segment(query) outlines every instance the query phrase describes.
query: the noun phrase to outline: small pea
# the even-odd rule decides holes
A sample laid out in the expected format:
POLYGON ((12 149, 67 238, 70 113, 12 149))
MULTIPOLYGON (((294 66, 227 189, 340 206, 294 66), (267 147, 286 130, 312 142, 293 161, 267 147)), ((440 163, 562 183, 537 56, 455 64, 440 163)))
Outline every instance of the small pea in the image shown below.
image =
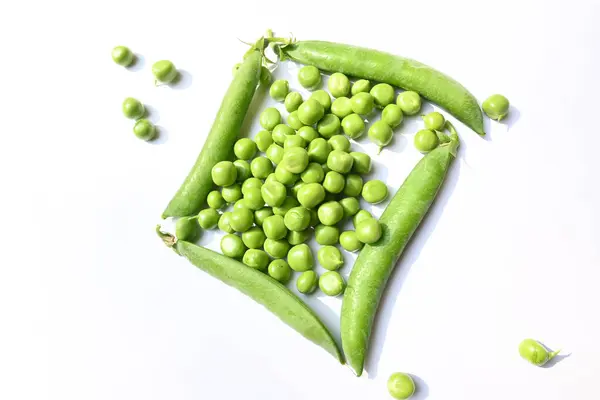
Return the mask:
POLYGON ((331 113, 335 115, 339 118, 342 119, 351 114, 352 114, 351 100, 346 97, 339 97, 334 100, 331 106, 331 113))
POLYGON ((287 236, 286 238, 289 243, 294 246, 306 242, 310 237, 311 232, 310 229, 306 229, 302 231, 290 231, 287 236))
POLYGON ((273 141, 279 145, 283 146, 287 137, 295 135, 297 133, 292 128, 287 125, 283 124, 279 124, 273 129, 272 133, 272 137, 273 141))
POLYGON ((216 190, 212 190, 207 196, 207 203, 209 207, 215 209, 219 209, 225 206, 226 202, 220 192, 216 190))
POLYGON ((365 245, 359 240, 355 231, 345 231, 341 233, 339 239, 340 245, 347 251, 351 252, 355 252, 361 249, 365 245))
POLYGON ((347 153, 343 151, 339 150, 332 150, 329 154, 327 160, 327 167, 334 171, 338 172, 342 174, 348 173, 351 169, 353 164, 354 159, 347 153))
POLYGON ((268 274, 273 278, 283 284, 286 284, 290 280, 292 275, 292 271, 288 264, 285 260, 279 259, 275 259, 269 264, 268 269, 268 274))
POLYGON ((190 242, 194 242, 199 238, 200 234, 200 228, 197 217, 182 217, 177 220, 175 227, 175 232, 177 239, 190 242))
POLYGON ((325 294, 329 296, 338 296, 344 291, 345 287, 345 281, 337 271, 329 271, 322 274, 319 278, 319 282, 318 282, 320 290, 325 294))
POLYGON ((167 84, 173 82, 177 78, 179 74, 175 66, 171 61, 167 60, 162 60, 155 62, 152 66, 152 72, 155 78, 159 82, 167 84))
POLYGON ((268 148, 273 142, 272 136, 270 132, 266 130, 261 130, 255 135, 254 140, 259 151, 264 152, 266 152, 268 148))
POLYGON ((418 93, 411 91, 404 91, 399 94, 396 101, 397 105, 401 108, 402 112, 407 115, 414 115, 418 113, 421 108, 421 99, 418 93))
POLYGON ((268 148, 266 152, 266 154, 267 158, 275 164, 280 164, 283 158, 284 152, 284 148, 275 143, 272 143, 268 148))
POLYGON ((382 151, 383 147, 387 146, 391 141, 393 137, 393 132, 391 128, 388 124, 381 120, 379 120, 372 124, 368 132, 368 136, 371 141, 379 147, 378 154, 382 151))
POLYGON ((539 342, 533 339, 525 339, 520 343, 519 348, 519 353, 522 358, 537 366, 542 366, 555 357, 561 350, 554 351, 550 351, 543 345, 539 342))
POLYGON ((297 198, 297 195, 298 191, 307 183, 301 182, 303 181, 298 181, 292 186, 290 190, 291 194, 294 198, 297 198))
POLYGON ((248 204, 245 199, 241 199, 237 201, 236 201, 233 206, 233 211, 240 209, 246 209, 250 210, 250 208, 248 204))
POLYGON ((350 82, 348 78, 344 74, 335 72, 331 75, 328 82, 328 88, 332 95, 337 98, 341 97, 346 96, 350 93, 350 82))
POLYGON ((282 205, 286 198, 287 192, 285 186, 281 183, 276 181, 274 182, 269 182, 262 185, 261 189, 262 196, 267 205, 271 207, 276 207, 282 205))
POLYGON ((235 231, 231 227, 229 223, 230 221, 231 216, 231 212, 227 212, 223 213, 219 219, 218 226, 218 228, 222 231, 226 233, 234 233, 235 231))
POLYGON ((327 139, 332 137, 332 136, 336 135, 340 132, 341 124, 339 119, 336 115, 332 114, 327 114, 317 123, 317 130, 323 137, 327 139))
POLYGON ((338 202, 334 201, 330 201, 322 204, 318 209, 318 216, 321 223, 325 225, 331 226, 337 224, 343 218, 344 212, 342 206, 338 202))
POLYGON ((373 110, 374 106, 374 97, 369 93, 361 92, 351 97, 351 104, 353 112, 362 115, 366 115, 370 114, 373 110))
POLYGON ((307 294, 314 292, 317 286, 318 278, 317 274, 313 271, 305 271, 297 277, 296 285, 297 289, 300 293, 307 294))
POLYGON ((232 204, 230 203, 234 203, 242 198, 243 194, 239 184, 235 184, 222 188, 221 194, 226 202, 232 204))
POLYGON ((346 152, 350 152, 351 146, 350 142, 346 136, 337 134, 339 135, 337 135, 331 136, 328 141, 328 142, 331 146, 333 150, 338 150, 346 152))
POLYGON ((380 223, 375 219, 373 218, 360 222, 356 228, 356 234, 359 240, 363 243, 368 244, 372 244, 378 241, 382 234, 382 229, 380 223))
POLYGON ((305 126, 300 120, 298 115, 298 111, 293 111, 288 115, 287 120, 287 125, 296 130, 300 130, 303 126, 305 126))
POLYGON ((376 204, 380 203, 386 199, 388 195, 388 190, 386 185, 380 180, 372 180, 365 183, 362 190, 362 196, 367 202, 372 204, 376 204))
POLYGON ((360 79, 353 84, 351 89, 351 93, 353 96, 359 93, 365 92, 369 92, 371 88, 371 85, 369 81, 364 79, 360 79))
POLYGON ((494 94, 486 99, 482 104, 482 108, 486 115, 490 118, 499 121, 503 119, 508 113, 510 106, 509 100, 504 96, 500 94, 494 94))
POLYGON ((266 184, 270 182, 279 182, 275 173, 274 172, 270 174, 265 178, 264 183, 265 184, 266 184))
POLYGON ((254 177, 250 177, 244 181, 241 187, 241 193, 245 193, 248 189, 253 188, 261 189, 263 182, 259 179, 254 177))
POLYGON ((282 163, 276 167, 275 172, 275 176, 277 181, 285 185, 289 186, 295 184, 299 178, 299 175, 291 172, 285 167, 282 160, 282 163))
POLYGON ((297 132, 297 136, 303 138, 306 143, 310 143, 312 141, 320 137, 317 131, 311 126, 302 126, 297 132))
POLYGON ((433 150, 438 147, 439 143, 439 138, 435 132, 428 129, 424 129, 419 131, 415 134, 414 141, 414 145, 417 150, 423 153, 427 153, 433 150))
POLYGON ((442 131, 445 126, 445 122, 446 122, 444 117, 441 113, 437 112, 431 112, 422 117, 425 125, 425 128, 430 130, 437 131, 442 131))
POLYGON ((317 210, 313 209, 309 209, 311 216, 310 226, 312 227, 316 227, 319 223, 318 215, 317 210))
POLYGON ((344 211, 344 218, 346 218, 354 216, 360 209, 360 204, 357 198, 353 197, 347 197, 345 198, 340 200, 339 202, 342 207, 344 211))
POLYGON ((114 62, 119 65, 126 67, 131 65, 134 60, 134 55, 128 47, 122 46, 116 46, 112 51, 111 55, 114 62))
POLYGON ((156 128, 151 122, 146 119, 138 119, 134 125, 133 130, 135 136, 145 141, 149 141, 155 138, 156 134, 156 128))
POLYGON ((325 197, 325 190, 321 184, 317 183, 308 183, 300 189, 298 193, 297 198, 300 204, 305 207, 310 209, 315 207, 323 201, 325 197))
POLYGON ((291 209, 300 205, 300 204, 296 198, 289 196, 287 196, 282 205, 277 207, 273 207, 273 211, 275 215, 285 216, 287 212, 291 209))
POLYGON ((287 212, 284 217, 284 223, 288 230, 298 232, 307 229, 310 223, 310 212, 306 208, 302 207, 294 207, 287 212))
POLYGON ((336 226, 330 226, 321 224, 317 224, 315 228, 315 236, 316 242, 322 246, 333 245, 337 243, 339 238, 339 228, 336 226))
POLYGON ((297 92, 291 92, 286 95, 284 102, 285 107, 288 112, 292 112, 297 110, 302 103, 303 99, 301 94, 297 92))
POLYGON ((309 161, 318 163, 323 164, 327 162, 328 157, 332 150, 331 145, 323 138, 317 138, 310 142, 308 148, 309 161))
POLYGON ((269 260, 267 253, 262 250, 256 249, 248 249, 244 254, 242 261, 244 264, 252 268, 257 269, 261 271, 267 271, 269 260))
POLYGON ((272 161, 265 157, 258 157, 253 159, 250 165, 251 171, 253 176, 257 178, 262 179, 266 178, 269 174, 273 172, 273 166, 272 161))
POLYGON ((219 212, 215 209, 209 208, 200 211, 198 215, 198 222, 201 228, 206 229, 206 230, 215 228, 217 226, 220 216, 219 212))
POLYGON ((272 80, 272 76, 271 72, 267 67, 263 66, 261 68, 260 83, 264 85, 266 85, 270 84, 272 80))
POLYGON ((302 272, 307 271, 313 269, 314 263, 312 252, 309 246, 305 244, 299 244, 291 248, 288 253, 287 258, 288 263, 293 270, 297 272, 302 272))
POLYGON ((260 227, 262 226, 265 219, 272 215, 274 215, 273 211, 271 207, 264 207, 254 212, 254 221, 256 225, 260 227))
POLYGON ((229 161, 221 161, 214 165, 211 171, 211 176, 214 183, 218 186, 229 186, 235 183, 237 176, 237 171, 234 164, 229 161))
POLYGON ((343 175, 335 171, 329 171, 325 176, 324 180, 322 184, 327 192, 336 194, 341 193, 344 189, 345 183, 345 179, 343 175))
POLYGON ((321 76, 320 72, 316 67, 312 66, 304 66, 299 70, 298 75, 298 81, 303 87, 307 89, 312 90, 320 86, 321 82, 321 76))
POLYGON ((281 259, 286 257, 290 248, 290 244, 285 239, 277 240, 266 238, 264 245, 264 250, 272 257, 276 259, 281 259))
POLYGON ((301 177, 302 181, 306 183, 321 183, 325 176, 322 166, 318 163, 312 162, 308 164, 306 169, 302 172, 301 177))
POLYGON ((415 390, 415 385, 413 380, 410 375, 403 373, 397 372, 392 374, 389 378, 387 382, 387 386, 389 394, 395 399, 400 400, 405 400, 410 398, 414 394, 415 390))
POLYGON ((262 189, 252 188, 253 189, 248 189, 244 195, 244 200, 247 206, 250 210, 255 211, 264 207, 265 206, 265 202, 262 196, 262 189))
POLYGON ((363 185, 363 180, 361 176, 357 174, 348 174, 345 178, 344 195, 351 197, 356 197, 360 195, 362 191, 363 185))
POLYGON ((252 225, 254 221, 254 216, 253 212, 249 209, 244 207, 241 207, 233 210, 230 219, 229 223, 232 228, 237 232, 244 232, 248 230, 252 225))
POLYGON ((257 151, 257 146, 255 142, 248 138, 240 138, 234 145, 234 153, 237 158, 243 160, 248 160, 252 159, 255 155, 257 151))
POLYGON ((363 175, 370 173, 371 169, 371 158, 368 154, 360 152, 351 152, 350 154, 354 160, 352 168, 352 172, 363 175))
POLYGON ((349 137, 353 139, 357 139, 364 133, 365 129, 365 123, 363 119, 359 114, 353 113, 343 118, 341 125, 344 133, 349 137))
POLYGON ((222 237, 220 244, 220 247, 222 254, 231 258, 242 258, 246 250, 246 248, 241 238, 234 234, 228 234, 222 237))
POLYGON ((277 240, 285 238, 288 232, 284 222, 284 218, 280 215, 274 215, 264 219, 262 227, 267 238, 277 240))
POLYGON ((277 80, 272 83, 270 90, 270 95, 274 100, 282 102, 285 99, 289 92, 289 82, 286 80, 277 80))
POLYGON ((254 227, 242 233, 241 238, 246 247, 250 249, 260 249, 264 244, 266 237, 263 231, 260 227, 254 227))
POLYGON ((322 118, 325 113, 325 109, 321 103, 313 98, 309 98, 301 104, 297 111, 299 120, 305 125, 312 125, 318 122, 322 118))
POLYGON ((233 162, 233 163, 236 169, 236 181, 239 182, 243 182, 248 179, 251 175, 251 172, 250 165, 247 161, 239 159, 233 162))
POLYGON ((320 248, 317 253, 317 258, 320 265, 324 268, 328 270, 333 271, 337 270, 344 264, 344 260, 342 255, 340 251, 337 247, 331 245, 327 245, 320 248))
POLYGON ((142 103, 138 100, 132 97, 128 97, 123 101, 122 106, 122 111, 125 116, 130 119, 138 119, 143 117, 145 113, 145 109, 142 103))
POLYGON ((379 83, 374 86, 369 92, 373 98, 376 106, 380 108, 383 108, 390 104, 394 103, 395 95, 394 88, 390 85, 386 83, 379 83))
POLYGON ((331 107, 332 102, 331 99, 330 95, 324 90, 317 90, 311 94, 310 99, 313 99, 319 102, 323 107, 325 112, 327 112, 331 107))
POLYGON ((290 172, 294 174, 300 174, 305 170, 308 165, 309 161, 309 157, 308 152, 304 148, 298 147, 292 147, 284 151, 284 156, 281 165, 285 168, 290 172))
POLYGON ((373 217, 368 211, 364 210, 359 210, 355 215, 353 218, 353 223, 355 230, 359 223, 365 220, 373 218, 373 217))
POLYGON ((383 110, 381 119, 393 129, 400 125, 403 120, 403 113, 401 108, 396 104, 388 104, 383 110))
POLYGON ((280 111, 273 107, 269 107, 262 112, 259 119, 260 125, 266 130, 271 131, 282 122, 280 111))
POLYGON ((307 143, 306 142, 303 138, 297 135, 290 135, 292 136, 287 136, 284 142, 284 150, 295 147, 304 148, 302 149, 306 148, 307 143))

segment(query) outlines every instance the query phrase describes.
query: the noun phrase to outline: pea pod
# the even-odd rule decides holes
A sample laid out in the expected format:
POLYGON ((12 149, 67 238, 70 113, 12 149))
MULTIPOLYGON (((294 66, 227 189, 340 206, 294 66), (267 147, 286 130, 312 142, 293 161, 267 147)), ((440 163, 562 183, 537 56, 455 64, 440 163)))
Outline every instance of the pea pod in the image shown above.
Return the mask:
POLYGON ((358 78, 362 78, 387 83, 408 90, 414 91, 442 107, 481 136, 485 134, 483 126, 483 117, 476 99, 468 90, 459 83, 446 75, 420 62, 410 59, 375 50, 348 45, 321 41, 301 41, 290 45, 280 47, 280 54, 282 59, 289 58, 300 63, 314 66, 322 70, 333 72, 340 72, 358 78))
POLYGON ((342 304, 341 317, 341 332, 342 346, 348 363, 359 377, 362 373, 373 321, 383 290, 393 269, 411 237, 425 216, 434 200, 444 180, 459 145, 458 137, 452 134, 452 141, 435 149, 422 158, 411 172, 388 205, 379 220, 382 230, 382 235, 379 241, 370 245, 366 244, 359 254, 349 278, 342 304))
POLYGON ((157 232, 167 246, 172 247, 177 253, 186 258, 195 266, 224 283, 237 289, 265 307, 279 318, 306 338, 323 348, 343 364, 343 359, 335 341, 329 331, 307 305, 280 283, 264 273, 215 252, 188 242, 176 239, 171 235, 163 233, 157 227, 157 232))
POLYGON ((162 214, 162 218, 187 216, 196 214, 202 207, 208 194, 212 189, 211 169, 218 162, 230 159, 233 154, 233 146, 238 137, 244 119, 258 84, 261 72, 262 55, 259 49, 248 53, 233 79, 224 97, 214 122, 201 151, 194 165, 183 183, 162 214))

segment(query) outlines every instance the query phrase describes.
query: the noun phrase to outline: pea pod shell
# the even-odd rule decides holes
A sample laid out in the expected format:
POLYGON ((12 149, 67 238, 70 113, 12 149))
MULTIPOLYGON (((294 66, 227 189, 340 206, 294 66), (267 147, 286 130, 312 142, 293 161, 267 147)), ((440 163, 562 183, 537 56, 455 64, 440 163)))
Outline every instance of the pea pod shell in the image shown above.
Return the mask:
POLYGON ((301 41, 282 48, 283 55, 302 64, 312 65, 321 70, 343 73, 354 77, 387 83, 408 90, 414 91, 445 109, 459 120, 479 134, 484 136, 483 117, 476 99, 464 86, 448 76, 426 65, 414 60, 371 49, 323 41, 301 41))
POLYGON ((371 245, 365 245, 359 254, 349 278, 342 304, 341 317, 341 331, 342 347, 348 363, 359 377, 362 373, 374 317, 383 291, 390 275, 411 237, 425 216, 434 200, 444 180, 458 147, 458 142, 456 138, 453 142, 435 149, 421 159, 411 172, 388 205, 379 220, 382 228, 382 236, 379 241, 371 245))
POLYGON ((231 159, 235 142, 239 135, 241 127, 257 86, 260 77, 262 57, 259 51, 254 51, 248 55, 237 71, 224 97, 212 127, 207 137, 200 153, 194 165, 183 183, 162 214, 162 218, 187 216, 196 214, 202 207, 208 194, 212 189, 211 169, 218 162, 231 159))

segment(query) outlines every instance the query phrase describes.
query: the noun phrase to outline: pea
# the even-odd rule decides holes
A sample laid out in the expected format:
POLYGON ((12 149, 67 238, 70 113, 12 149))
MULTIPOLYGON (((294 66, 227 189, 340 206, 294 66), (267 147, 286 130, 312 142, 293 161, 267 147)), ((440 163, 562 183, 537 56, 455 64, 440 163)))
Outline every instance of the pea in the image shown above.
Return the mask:
POLYGON ((298 75, 298 81, 303 87, 307 89, 312 90, 320 86, 321 82, 321 78, 320 71, 316 67, 312 66, 304 66, 299 70, 298 75))
POLYGON ((372 124, 368 132, 368 136, 371 141, 379 147, 378 154, 380 153, 382 149, 390 143, 393 137, 393 132, 391 128, 388 124, 381 120, 379 120, 372 124))
POLYGON ((489 118, 499 121, 503 119, 508 113, 510 106, 509 100, 505 96, 498 94, 494 94, 485 100, 482 105, 482 109, 489 118))
POLYGON ((268 131, 272 131, 275 127, 280 124, 282 120, 280 112, 274 107, 269 107, 262 112, 259 119, 260 124, 264 129, 268 131))
POLYGON ((388 125, 393 129, 400 125, 403 120, 403 116, 402 109, 398 105, 394 104, 388 104, 383 110, 381 119, 388 125))
POLYGON ((117 64, 125 67, 130 66, 133 62, 135 57, 134 56, 130 49, 124 46, 118 46, 113 49, 111 54, 113 61, 117 64))
POLYGON ((294 231, 298 232, 307 229, 310 223, 310 212, 306 208, 302 207, 294 207, 287 212, 284 217, 284 221, 285 225, 290 231, 294 231))
POLYGON ((285 238, 288 232, 284 222, 284 218, 280 215, 274 215, 264 219, 262 227, 267 238, 277 240, 285 238))
POLYGON ((300 189, 298 193, 297 198, 300 204, 305 207, 310 209, 315 207, 323 201, 325 197, 325 191, 322 185, 318 183, 308 183, 300 189))
POLYGON ((266 237, 263 231, 260 227, 253 227, 248 230, 241 235, 242 240, 246 247, 250 249, 261 249, 266 239, 266 237))
POLYGON ((395 95, 394 88, 390 85, 386 83, 379 83, 373 87, 370 91, 370 93, 374 100, 375 105, 380 108, 383 108, 390 104, 394 103, 395 95))
POLYGON ((294 135, 295 135, 296 132, 290 127, 284 124, 279 124, 273 129, 272 134, 273 141, 279 145, 283 146, 287 137, 294 135))
POLYGON ((373 110, 374 106, 374 99, 372 95, 368 93, 361 92, 351 97, 351 106, 354 113, 362 115, 366 115, 370 114, 373 110))
POLYGON ((354 161, 352 157, 347 153, 343 151, 339 150, 332 150, 327 159, 327 167, 334 171, 338 172, 342 174, 348 173, 351 169, 354 161))
POLYGON ((421 99, 418 93, 411 91, 404 91, 398 95, 397 100, 397 104, 401 109, 404 114, 409 115, 414 115, 418 113, 421 108, 421 99))
POLYGON ((262 196, 262 189, 252 188, 253 189, 248 189, 244 195, 244 200, 249 209, 255 211, 264 207, 265 206, 265 202, 262 196))
POLYGON ((439 138, 437 134, 433 131, 428 129, 424 129, 419 131, 415 134, 414 141, 414 145, 417 150, 423 153, 427 153, 433 150, 438 147, 439 143, 439 138))
POLYGON ((291 195, 295 198, 297 198, 297 194, 300 189, 305 185, 305 183, 301 181, 297 181, 291 188, 291 195))
POLYGON ((254 221, 257 226, 262 226, 265 219, 272 215, 274 215, 272 208, 268 207, 264 207, 254 212, 254 221))
POLYGON ((337 244, 339 237, 339 228, 335 226, 331 226, 320 224, 315 227, 315 238, 317 243, 323 246, 332 245, 337 244))
POLYGON ((292 112, 297 110, 300 105, 303 101, 302 96, 300 93, 296 92, 291 92, 286 95, 284 102, 285 107, 287 111, 291 113, 292 112))
POLYGON ((329 171, 325 176, 323 183, 324 189, 330 193, 335 193, 333 194, 341 193, 344 188, 345 182, 344 176, 336 171, 329 171))
POLYGON ((252 175, 257 178, 262 179, 266 178, 269 174, 273 172, 273 166, 272 161, 265 157, 258 157, 253 159, 250 165, 251 169, 252 175))
POLYGON ((283 162, 277 166, 275 170, 275 176, 277 181, 285 185, 292 185, 299 179, 299 175, 291 172, 285 167, 283 162))
POLYGON ((245 207, 240 207, 233 210, 230 219, 229 223, 232 228, 237 232, 244 232, 248 230, 252 225, 254 221, 254 216, 253 212, 249 209, 245 207))
POLYGON ((307 143, 306 142, 303 138, 297 135, 293 135, 291 136, 287 136, 284 143, 284 150, 287 149, 295 147, 305 148, 307 143))
POLYGON ((360 204, 358 200, 354 197, 347 197, 345 198, 340 200, 339 202, 342 207, 344 211, 344 218, 346 218, 354 216, 360 209, 360 204))
POLYGON ((283 159, 281 165, 290 172, 294 174, 299 174, 305 170, 308 165, 309 161, 309 156, 307 151, 303 148, 298 147, 294 147, 285 150, 283 159))
POLYGON ((239 184, 235 184, 222 188, 221 194, 226 202, 231 204, 241 199, 243 194, 239 184))
POLYGON ((123 101, 122 106, 122 111, 125 117, 131 119, 138 119, 143 117, 145 113, 145 109, 143 105, 139 100, 129 97, 123 101))
POLYGON ((200 211, 198 215, 198 222, 201 228, 206 229, 212 229, 216 227, 218 223, 220 216, 219 212, 213 208, 209 208, 200 211))
POLYGON ((296 130, 300 130, 304 125, 300 120, 298 115, 298 111, 293 111, 288 115, 287 120, 287 125, 296 130))
POLYGON ((344 74, 335 72, 331 75, 328 82, 328 88, 332 95, 337 98, 344 96, 347 96, 350 92, 350 82, 348 78, 344 74))
POLYGON ((380 180, 372 180, 365 183, 362 190, 362 195, 365 200, 369 203, 373 204, 377 204, 383 201, 387 198, 388 194, 388 190, 386 185, 380 180))
POLYGON ((289 251, 287 256, 287 260, 289 265, 294 271, 298 272, 302 272, 307 271, 313 269, 314 263, 312 252, 309 246, 305 244, 300 244, 292 247, 289 251))
POLYGON ((289 92, 289 82, 286 80, 277 80, 273 82, 270 88, 270 95, 274 100, 279 101, 284 101, 289 92))
POLYGON ((533 364, 538 366, 542 366, 556 356, 561 350, 554 351, 550 351, 543 345, 539 342, 533 339, 525 339, 520 343, 519 348, 519 353, 521 357, 533 364))
POLYGON ((178 240, 193 242, 199 238, 200 234, 200 228, 196 217, 182 217, 177 220, 175 228, 175 233, 178 240))
POLYGON ((342 135, 334 135, 329 138, 328 142, 331 146, 333 150, 338 150, 346 152, 350 152, 351 146, 350 142, 346 136, 342 135))
POLYGON ((345 177, 344 195, 351 197, 356 197, 360 195, 363 187, 363 180, 361 176, 356 174, 350 174, 345 177))
POLYGON ((334 100, 331 106, 331 113, 335 115, 339 118, 342 119, 351 114, 352 114, 351 100, 346 97, 339 97, 334 100))
POLYGON ((283 158, 284 151, 283 147, 282 147, 277 144, 273 143, 268 148, 266 152, 266 155, 268 159, 272 161, 272 163, 277 164, 281 163, 281 162, 283 158))
POLYGON ((253 188, 261 189, 263 182, 259 179, 254 177, 250 177, 244 181, 241 187, 241 193, 245 193, 248 189, 253 188))
POLYGON ((246 248, 241 238, 234 234, 228 234, 222 237, 220 244, 220 247, 222 254, 231 258, 242 258, 246 250, 246 248))
POLYGON ((279 182, 275 173, 274 172, 270 174, 265 179, 264 184, 266 184, 272 182, 279 182))
POLYGON ((398 372, 392 374, 389 378, 387 384, 388 391, 391 396, 395 399, 400 400, 405 400, 410 398, 414 394, 415 390, 415 385, 413 379, 407 374, 398 372))
POLYGON ((235 183, 237 176, 237 171, 233 163, 229 161, 221 161, 214 165, 211 171, 212 181, 218 186, 229 186, 235 183))
POLYGON ((300 204, 296 198, 288 196, 284 201, 284 202, 281 206, 272 208, 275 215, 279 215, 283 217, 289 210, 300 205, 300 204))
POLYGON ((268 149, 268 148, 273 142, 272 136, 270 132, 266 130, 261 130, 255 135, 254 140, 259 151, 264 152, 268 149))
POLYGON ((313 127, 309 126, 302 126, 297 132, 297 136, 301 137, 306 143, 310 143, 312 141, 320 137, 317 131, 313 127))
POLYGON ((285 260, 277 259, 272 261, 268 266, 268 275, 283 284, 286 284, 290 280, 292 275, 292 271, 288 264, 285 260))
POLYGON ((347 251, 351 252, 355 252, 361 249, 365 245, 359 240, 355 231, 345 231, 341 233, 339 240, 342 247, 347 251))
POLYGON ((312 125, 318 122, 322 118, 325 113, 325 110, 321 103, 311 97, 301 104, 297 111, 300 122, 306 125, 312 125))
POLYGON ((360 222, 356 228, 356 234, 359 240, 363 243, 368 244, 372 244, 378 241, 382 235, 382 231, 381 226, 379 222, 373 218, 360 222))
POLYGON ((149 141, 156 137, 156 128, 152 123, 145 119, 138 119, 134 125, 133 130, 135 136, 142 140, 149 141))
POLYGON ((286 239, 279 240, 275 240, 267 238, 264 244, 264 250, 272 257, 276 259, 280 259, 285 258, 290 248, 290 246, 286 239))
POLYGON ((322 204, 318 209, 318 216, 321 223, 325 225, 331 226, 337 224, 343 218, 344 212, 342 206, 338 202, 334 201, 330 201, 322 204))
POLYGON ((245 252, 243 257, 242 262, 249 267, 257 269, 261 271, 266 271, 269 263, 269 258, 267 254, 263 250, 255 249, 250 249, 245 252))
POLYGON ((222 231, 226 233, 234 233, 235 231, 231 228, 230 224, 231 212, 226 212, 221 215, 221 216, 218 223, 218 228, 222 231))
POLYGON ((329 296, 338 296, 344 291, 345 287, 345 281, 337 271, 328 271, 321 275, 319 279, 319 287, 321 291, 325 294, 329 296))
POLYGON ((308 164, 306 169, 302 172, 301 177, 302 181, 306 183, 321 183, 325 176, 322 166, 318 163, 312 162, 308 164))
POLYGON ((364 79, 360 79, 353 84, 351 89, 351 93, 353 96, 359 93, 365 92, 367 93, 370 91, 371 85, 369 81, 364 79))
POLYGON ((233 211, 243 208, 250 210, 250 208, 248 203, 245 199, 241 199, 237 201, 236 201, 233 206, 233 211))
POLYGON ((336 246, 327 245, 320 248, 317 253, 317 258, 321 266, 327 270, 334 271, 338 269, 343 265, 344 261, 343 257, 340 251, 336 246))
POLYGON ((152 66, 152 72, 156 80, 162 83, 171 83, 177 78, 179 74, 177 70, 172 62, 168 60, 161 60, 156 62, 152 66))
POLYGON ((357 139, 364 133, 365 129, 365 124, 363 119, 357 114, 353 113, 343 118, 341 125, 343 132, 349 137, 353 139, 357 139))
POLYGON ((355 215, 353 218, 353 224, 355 228, 363 221, 369 219, 373 218, 373 217, 368 211, 364 210, 359 210, 355 215))
POLYGON ((313 271, 304 271, 297 279, 296 284, 297 290, 301 293, 305 294, 309 294, 313 292, 316 288, 318 280, 317 274, 313 271))
POLYGON ((270 84, 272 80, 272 76, 271 72, 267 67, 263 66, 261 67, 261 71, 260 80, 261 84, 266 85, 270 84))
POLYGON ((331 99, 330 95, 324 90, 317 90, 310 95, 310 99, 313 99, 319 102, 323 107, 325 112, 327 112, 331 107, 332 102, 331 99))
POLYGON ((226 202, 220 192, 216 190, 210 192, 207 196, 207 203, 209 207, 215 209, 219 209, 226 205, 226 202))
POLYGON ((310 226, 313 227, 317 226, 319 223, 317 210, 313 209, 309 209, 311 216, 310 226))
POLYGON ((257 146, 255 142, 248 138, 240 138, 234 145, 234 153, 237 158, 243 160, 248 160, 252 159, 255 155, 257 151, 257 146))
POLYGON ((444 128, 446 123, 445 118, 441 113, 437 112, 431 112, 422 117, 425 124, 425 128, 430 130, 437 131, 442 131, 444 128))
POLYGON ((369 155, 365 153, 359 152, 351 152, 350 155, 353 159, 352 172, 359 174, 366 174, 370 173, 371 169, 371 159, 369 155))
POLYGON ((285 186, 281 183, 276 181, 265 183, 261 188, 261 193, 264 200, 268 206, 273 207, 277 207, 283 204, 284 200, 285 202, 287 192, 285 186))
POLYGON ((250 166, 248 162, 244 160, 237 160, 233 162, 233 163, 236 169, 236 181, 239 182, 243 182, 248 179, 251 175, 251 171, 250 166))
POLYGON ((331 146, 325 139, 321 138, 317 138, 310 142, 308 148, 309 161, 318 163, 323 164, 327 162, 328 157, 332 150, 331 146))

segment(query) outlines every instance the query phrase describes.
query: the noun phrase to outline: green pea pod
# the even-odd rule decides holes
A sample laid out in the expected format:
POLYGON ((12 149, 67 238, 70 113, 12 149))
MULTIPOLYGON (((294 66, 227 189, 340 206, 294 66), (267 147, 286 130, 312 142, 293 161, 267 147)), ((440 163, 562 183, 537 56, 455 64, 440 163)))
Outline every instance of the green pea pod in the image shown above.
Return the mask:
POLYGON ((286 57, 303 64, 312 65, 324 71, 339 72, 358 78, 362 78, 387 83, 408 90, 414 91, 442 107, 481 136, 485 134, 483 126, 483 116, 476 99, 468 90, 459 83, 446 75, 420 62, 410 59, 375 50, 348 45, 321 41, 301 41, 290 45, 280 47, 280 54, 283 60, 286 57))
POLYGON ((206 139, 202 149, 193 167, 183 183, 162 214, 162 218, 189 216, 198 213, 206 200, 207 195, 212 189, 211 169, 218 162, 231 159, 235 142, 239 135, 242 124, 255 92, 261 73, 262 54, 258 49, 248 53, 233 79, 224 97, 212 127, 206 139))
POLYGON ((215 252, 188 242, 176 239, 171 235, 163 233, 157 227, 157 232, 166 244, 182 256, 186 258, 195 266, 224 283, 237 289, 265 307, 279 318, 306 338, 323 348, 343 364, 343 358, 331 334, 319 319, 306 304, 279 282, 264 273, 215 252))
POLYGON ((391 273, 411 237, 425 216, 434 200, 444 180, 451 163, 455 158, 459 143, 457 135, 452 135, 452 141, 435 149, 422 158, 411 172, 388 205, 379 220, 382 228, 382 237, 374 244, 364 246, 355 263, 349 278, 342 304, 341 317, 341 332, 342 346, 348 363, 359 377, 362 373, 374 317, 384 288, 391 273))

